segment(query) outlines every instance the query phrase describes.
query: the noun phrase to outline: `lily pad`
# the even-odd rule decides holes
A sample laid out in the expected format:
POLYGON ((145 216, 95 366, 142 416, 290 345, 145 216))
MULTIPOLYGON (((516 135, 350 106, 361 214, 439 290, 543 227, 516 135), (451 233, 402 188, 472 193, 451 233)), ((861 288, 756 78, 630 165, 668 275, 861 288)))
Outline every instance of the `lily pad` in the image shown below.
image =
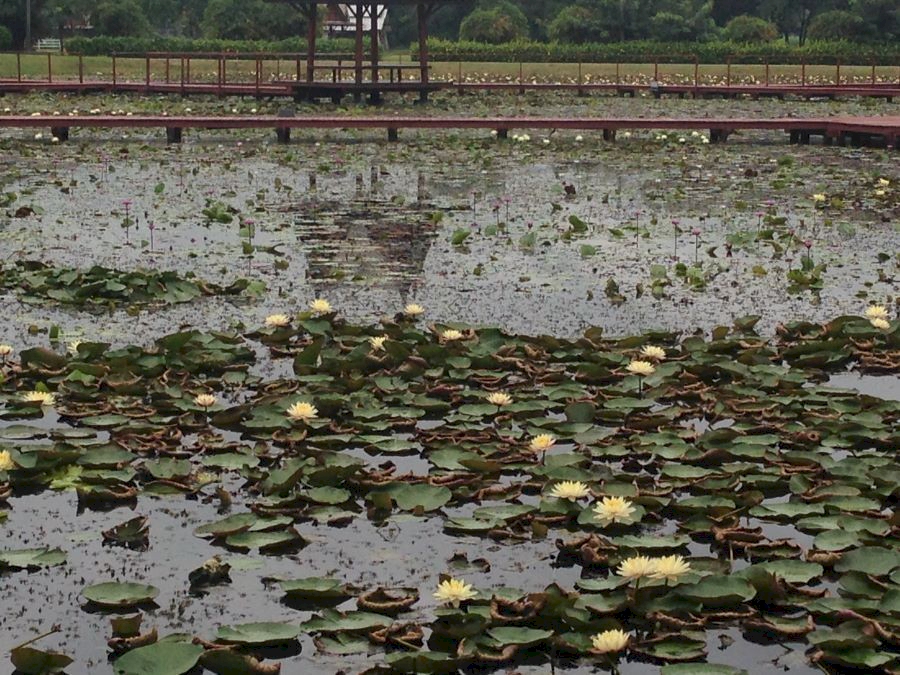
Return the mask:
POLYGON ((158 642, 158 643, 138 648, 128 652, 114 662, 113 667, 116 675, 182 675, 192 669, 198 662, 204 650, 203 646, 180 642, 158 642))
POLYGON ((217 631, 216 639, 221 642, 245 645, 260 646, 281 644, 295 640, 300 633, 300 628, 293 624, 281 622, 263 622, 259 623, 250 623, 237 625, 233 627, 222 627, 217 631))
POLYGON ((125 608, 152 601, 158 596, 159 590, 153 586, 136 583, 105 582, 86 587, 82 591, 82 596, 95 605, 106 608, 125 608))

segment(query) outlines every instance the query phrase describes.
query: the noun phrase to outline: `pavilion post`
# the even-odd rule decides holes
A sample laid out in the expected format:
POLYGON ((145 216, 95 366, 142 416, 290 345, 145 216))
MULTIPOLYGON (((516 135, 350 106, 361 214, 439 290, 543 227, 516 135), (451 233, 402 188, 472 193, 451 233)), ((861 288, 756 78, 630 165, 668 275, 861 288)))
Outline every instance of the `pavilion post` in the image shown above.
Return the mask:
POLYGON ((317 32, 317 18, 318 14, 317 7, 317 3, 311 1, 307 6, 307 19, 308 25, 307 48, 307 66, 306 81, 311 84, 315 78, 315 56, 317 32))
POLYGON ((355 81, 357 90, 354 96, 356 100, 360 100, 363 78, 363 36, 364 32, 363 21, 364 4, 357 1, 355 9, 356 26, 355 37, 355 81))
POLYGON ((379 78, 378 68, 379 66, 379 44, 378 39, 379 35, 378 20, 378 14, 379 8, 377 4, 372 4, 370 12, 371 25, 370 28, 371 52, 372 68, 372 81, 377 82, 379 78))
POLYGON ((420 101, 424 103, 428 101, 429 67, 429 58, 427 41, 428 37, 428 31, 427 24, 428 12, 424 2, 418 2, 417 7, 418 31, 419 61, 420 69, 420 101))

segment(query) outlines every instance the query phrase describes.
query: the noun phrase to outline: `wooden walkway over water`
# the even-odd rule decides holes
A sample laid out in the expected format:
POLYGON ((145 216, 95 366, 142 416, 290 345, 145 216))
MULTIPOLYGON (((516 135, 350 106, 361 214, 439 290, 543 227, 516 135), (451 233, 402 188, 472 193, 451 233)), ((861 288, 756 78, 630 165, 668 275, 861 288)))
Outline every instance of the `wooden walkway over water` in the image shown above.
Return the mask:
POLYGON ((775 118, 645 118, 589 117, 573 118, 521 117, 373 116, 237 116, 59 115, 0 115, 0 129, 48 129, 61 141, 69 140, 71 128, 127 128, 132 129, 165 128, 168 142, 181 142, 183 129, 275 129, 280 142, 289 142, 291 130, 356 129, 385 129, 389 140, 397 140, 401 129, 434 130, 490 130, 503 139, 513 130, 564 130, 602 132, 605 140, 614 141, 618 131, 642 130, 707 131, 712 143, 723 142, 733 133, 748 130, 780 130, 786 133, 792 143, 809 143, 812 137, 822 137, 824 144, 889 147, 897 149, 900 141, 900 116, 867 117, 775 118))
POLYGON ((347 95, 367 95, 378 101, 386 93, 416 93, 448 90, 462 94, 479 91, 503 91, 523 94, 534 91, 568 92, 583 95, 594 93, 634 97, 641 94, 699 98, 774 98, 829 99, 859 97, 884 99, 890 102, 900 97, 900 83, 846 83, 837 85, 801 84, 664 84, 660 85, 617 83, 468 82, 442 82, 433 80, 427 83, 391 79, 359 84, 335 78, 331 81, 264 81, 258 78, 250 82, 219 80, 213 82, 187 81, 72 79, 0 79, 0 95, 32 93, 97 94, 131 93, 141 95, 165 95, 262 98, 290 98, 298 101, 328 99, 338 102, 347 95))

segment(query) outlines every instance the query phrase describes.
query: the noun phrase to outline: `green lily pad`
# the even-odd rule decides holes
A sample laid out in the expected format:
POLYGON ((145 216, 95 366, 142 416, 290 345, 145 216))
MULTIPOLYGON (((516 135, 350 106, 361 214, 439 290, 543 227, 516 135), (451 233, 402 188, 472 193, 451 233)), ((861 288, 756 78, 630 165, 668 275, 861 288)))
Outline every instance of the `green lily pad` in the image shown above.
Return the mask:
POLYGON ((548 639, 554 635, 553 631, 549 630, 544 630, 513 626, 502 626, 488 630, 488 634, 495 640, 502 645, 533 645, 548 639))
POLYGON ((736 605, 751 600, 756 594, 755 588, 747 579, 737 576, 716 576, 706 577, 696 584, 679 586, 676 590, 677 594, 685 598, 703 603, 707 607, 723 607, 736 605))
POLYGON ((260 622, 243 624, 232 627, 222 627, 217 631, 216 639, 222 642, 246 645, 260 646, 281 644, 295 640, 300 633, 300 628, 293 624, 281 622, 260 622))
POLYGON ((310 577, 296 580, 284 580, 280 582, 281 589, 287 596, 308 599, 335 599, 350 596, 344 583, 337 579, 321 577, 310 577))
POLYGON ((125 608, 152 601, 158 596, 159 590, 153 586, 135 583, 105 582, 89 586, 82 590, 82 596, 91 602, 99 606, 109 608, 125 608))
POLYGON ((204 650, 203 646, 180 642, 160 642, 135 649, 126 653, 112 664, 116 675, 182 675, 192 669, 198 662, 204 650))
POLYGON ((27 675, 49 675, 62 672, 74 661, 69 657, 61 653, 39 650, 29 646, 21 646, 10 651, 10 659, 17 672, 27 675))
POLYGON ((900 550, 873 546, 865 546, 842 554, 841 559, 835 564, 835 570, 839 572, 855 571, 876 576, 887 576, 893 570, 900 566, 900 550))
POLYGON ((359 611, 343 613, 333 610, 324 610, 321 614, 301 624, 301 628, 307 632, 367 631, 388 626, 395 622, 392 618, 377 614, 359 611))
POLYGON ((748 671, 738 668, 726 665, 695 663, 687 664, 672 664, 666 665, 661 668, 660 675, 748 675, 748 671))
POLYGON ((23 569, 49 567, 60 565, 66 563, 66 553, 58 548, 51 548, 43 548, 0 551, 0 571, 4 568, 23 569))

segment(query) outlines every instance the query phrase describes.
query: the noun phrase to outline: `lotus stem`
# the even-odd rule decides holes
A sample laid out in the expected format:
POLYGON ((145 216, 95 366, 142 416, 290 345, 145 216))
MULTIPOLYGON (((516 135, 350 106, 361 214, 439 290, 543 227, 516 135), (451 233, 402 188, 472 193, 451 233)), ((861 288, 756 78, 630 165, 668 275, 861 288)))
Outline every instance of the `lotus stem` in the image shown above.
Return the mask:
POLYGON ((49 631, 39 635, 9 649, 10 653, 11 652, 22 647, 24 647, 34 643, 44 638, 59 632, 61 631, 61 624, 55 624, 49 631))

